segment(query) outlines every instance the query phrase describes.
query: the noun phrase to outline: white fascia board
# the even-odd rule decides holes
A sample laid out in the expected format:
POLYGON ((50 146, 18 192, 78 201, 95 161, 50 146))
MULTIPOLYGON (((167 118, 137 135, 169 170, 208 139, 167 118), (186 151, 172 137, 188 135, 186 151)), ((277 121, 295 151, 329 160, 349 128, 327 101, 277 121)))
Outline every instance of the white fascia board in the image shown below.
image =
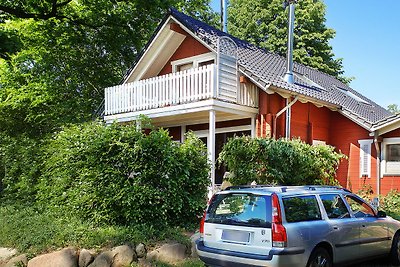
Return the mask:
POLYGON ((154 118, 179 115, 204 111, 214 110, 228 113, 243 116, 247 116, 251 117, 258 113, 258 109, 225 102, 213 99, 206 100, 192 103, 171 106, 160 108, 145 110, 105 116, 104 119, 107 122, 111 121, 124 122, 133 120, 137 119, 140 115, 144 115, 150 118, 154 118))
POLYGON ((372 131, 377 131, 378 135, 382 135, 389 132, 400 128, 400 117, 390 122, 388 122, 382 125, 376 127, 372 127, 371 130, 372 131))
POLYGON ((137 61, 135 66, 124 81, 123 80, 123 84, 124 84, 129 80, 133 73, 137 70, 138 66, 140 66, 142 62, 142 61, 148 53, 153 47, 156 42, 160 36, 162 32, 163 32, 167 25, 169 25, 172 16, 170 15, 158 32, 152 41, 144 52, 140 59, 137 61))

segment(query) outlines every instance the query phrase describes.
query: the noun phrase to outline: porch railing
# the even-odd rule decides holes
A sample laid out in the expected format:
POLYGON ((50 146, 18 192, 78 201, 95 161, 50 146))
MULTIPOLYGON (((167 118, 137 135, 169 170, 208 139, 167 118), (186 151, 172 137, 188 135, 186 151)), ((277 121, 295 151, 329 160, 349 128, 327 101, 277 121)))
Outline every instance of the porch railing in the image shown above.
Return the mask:
POLYGON ((218 99, 230 102, 234 99, 234 103, 250 106, 258 105, 258 95, 255 88, 244 89, 239 87, 236 92, 232 92, 229 98, 225 95, 222 89, 218 89, 217 82, 217 78, 218 72, 215 64, 211 64, 200 67, 138 81, 110 87, 105 89, 105 116, 110 115, 165 107, 175 105, 195 102, 212 98, 218 99))

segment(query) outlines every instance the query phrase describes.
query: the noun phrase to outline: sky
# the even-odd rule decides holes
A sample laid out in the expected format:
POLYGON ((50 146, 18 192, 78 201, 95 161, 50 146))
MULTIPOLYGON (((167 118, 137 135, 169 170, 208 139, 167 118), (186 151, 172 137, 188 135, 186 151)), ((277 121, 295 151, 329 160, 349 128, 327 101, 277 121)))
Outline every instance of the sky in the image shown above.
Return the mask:
MULTIPOLYGON (((336 36, 330 43, 336 58, 343 58, 343 64, 346 77, 352 77, 356 78, 350 84, 351 87, 380 105, 386 108, 390 104, 397 104, 400 108, 400 0, 323 0, 326 6, 326 25, 336 31, 336 36)), ((211 0, 211 5, 216 11, 220 11, 220 0, 211 0)))

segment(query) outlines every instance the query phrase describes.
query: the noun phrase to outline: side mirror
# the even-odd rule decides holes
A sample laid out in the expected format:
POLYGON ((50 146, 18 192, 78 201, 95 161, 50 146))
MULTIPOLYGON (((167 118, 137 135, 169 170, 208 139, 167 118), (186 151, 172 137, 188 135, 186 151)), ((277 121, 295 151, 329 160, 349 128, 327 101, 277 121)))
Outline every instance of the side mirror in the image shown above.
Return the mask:
POLYGON ((384 218, 388 215, 383 211, 378 211, 377 216, 379 218, 384 218))

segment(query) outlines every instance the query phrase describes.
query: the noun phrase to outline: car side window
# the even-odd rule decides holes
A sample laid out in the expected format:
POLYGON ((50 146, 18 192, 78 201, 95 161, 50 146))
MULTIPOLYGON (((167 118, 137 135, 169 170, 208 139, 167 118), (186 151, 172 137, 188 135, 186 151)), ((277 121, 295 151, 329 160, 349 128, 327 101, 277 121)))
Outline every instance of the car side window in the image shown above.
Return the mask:
POLYGON ((291 222, 309 221, 316 220, 321 220, 321 213, 315 196, 298 196, 296 197, 291 197, 283 198, 284 209, 285 211, 286 221, 290 223, 291 222))
POLYGON ((352 196, 348 195, 345 197, 353 213, 356 218, 371 217, 375 217, 375 213, 371 207, 368 204, 361 200, 352 196))
POLYGON ((350 213, 341 197, 337 194, 327 194, 325 195, 320 195, 323 205, 326 211, 327 215, 329 219, 335 219, 350 218, 350 213))

